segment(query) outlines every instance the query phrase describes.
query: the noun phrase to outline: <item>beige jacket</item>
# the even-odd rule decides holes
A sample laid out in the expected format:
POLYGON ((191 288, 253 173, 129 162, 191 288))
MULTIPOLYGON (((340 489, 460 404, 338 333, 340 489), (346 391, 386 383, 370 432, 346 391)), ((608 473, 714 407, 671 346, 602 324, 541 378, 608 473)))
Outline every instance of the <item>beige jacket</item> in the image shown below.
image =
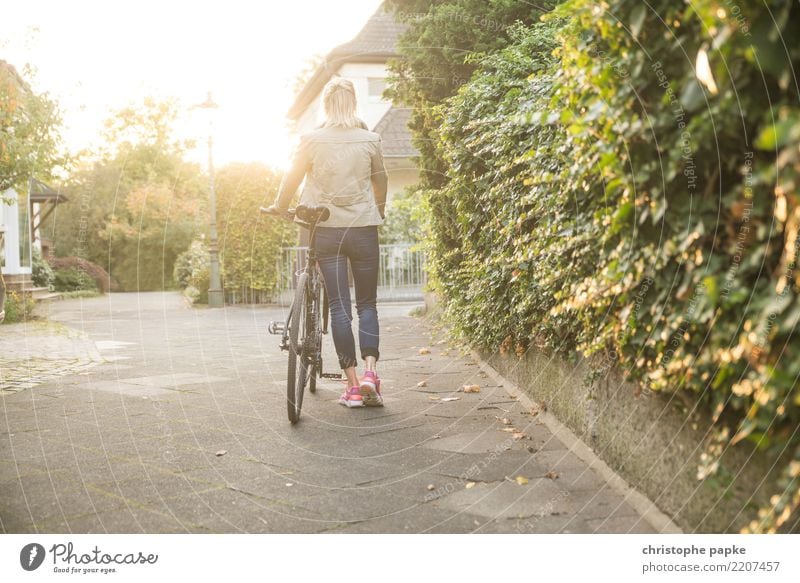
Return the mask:
POLYGON ((329 219, 319 223, 320 226, 337 227, 353 227, 383 224, 381 213, 386 203, 387 175, 384 165, 380 135, 365 129, 328 127, 318 129, 302 135, 294 156, 292 167, 283 178, 275 205, 282 209, 288 208, 294 194, 305 176, 305 182, 300 199, 300 204, 327 205, 331 211, 329 219))

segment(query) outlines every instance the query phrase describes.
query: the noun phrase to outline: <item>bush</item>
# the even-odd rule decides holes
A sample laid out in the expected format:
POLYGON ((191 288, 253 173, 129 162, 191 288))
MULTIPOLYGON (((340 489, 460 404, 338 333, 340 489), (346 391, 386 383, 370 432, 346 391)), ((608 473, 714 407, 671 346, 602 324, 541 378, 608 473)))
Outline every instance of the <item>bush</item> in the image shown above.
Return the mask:
POLYGON ((193 303, 204 304, 208 304, 208 292, 210 285, 210 270, 208 266, 203 266, 193 274, 189 284, 185 290, 185 295, 191 299, 193 303))
POLYGON ((116 281, 111 278, 107 271, 100 266, 88 260, 77 257, 57 257, 51 259, 50 264, 52 269, 60 271, 68 271, 72 269, 79 271, 87 275, 94 283, 93 287, 78 288, 81 289, 96 289, 104 293, 111 291, 115 291, 118 287, 116 281))
POLYGON ((85 290, 94 291, 98 291, 95 282, 87 273, 75 268, 61 269, 55 271, 53 284, 55 291, 62 292, 68 292, 85 290))
POLYGON ((174 278, 180 287, 185 290, 185 294, 196 303, 207 303, 208 292, 210 277, 210 260, 209 253, 202 241, 196 240, 191 243, 189 248, 177 257, 174 269, 174 278))
POLYGON ((280 181, 280 175, 261 164, 254 163, 244 164, 236 163, 222 168, 217 175, 218 227, 222 285, 226 289, 238 290, 242 288, 271 292, 276 289, 279 276, 276 266, 281 253, 281 247, 297 244, 297 225, 258 213, 259 206, 266 206, 274 200, 280 181))
POLYGON ((424 191, 412 186, 393 196, 390 206, 387 211, 385 220, 379 231, 381 244, 416 243, 425 240, 428 232, 428 212, 424 191))
POLYGON ((201 268, 208 268, 210 262, 209 253, 202 241, 196 240, 191 243, 189 248, 178 256, 176 259, 173 276, 177 284, 183 289, 190 285, 192 280, 201 268))
POLYGON ((741 3, 740 13, 718 9, 716 3, 685 4, 671 1, 610 0, 605 8, 590 0, 567 0, 540 26, 513 29, 514 44, 483 59, 471 82, 432 113, 443 120, 436 152, 449 168, 444 186, 430 192, 433 264, 448 316, 463 336, 486 349, 534 344, 567 354, 602 355, 647 389, 692 397, 717 426, 697 474, 701 480, 724 472, 719 460, 726 448, 746 439, 774 456, 788 455, 777 493, 746 530, 774 531, 791 524, 800 508, 800 399, 796 386, 800 359, 787 357, 800 351, 800 298, 795 275, 800 218, 797 186, 800 182, 800 110, 789 79, 800 63, 800 5, 789 0, 741 3))
POLYGON ((5 312, 5 321, 0 321, 8 324, 27 321, 31 319, 35 306, 35 302, 29 294, 23 294, 13 291, 8 291, 5 298, 4 308, 5 312))
POLYGON ((54 276, 54 272, 49 264, 42 256, 41 251, 35 247, 33 248, 32 263, 32 281, 35 287, 45 287, 52 290, 54 276))

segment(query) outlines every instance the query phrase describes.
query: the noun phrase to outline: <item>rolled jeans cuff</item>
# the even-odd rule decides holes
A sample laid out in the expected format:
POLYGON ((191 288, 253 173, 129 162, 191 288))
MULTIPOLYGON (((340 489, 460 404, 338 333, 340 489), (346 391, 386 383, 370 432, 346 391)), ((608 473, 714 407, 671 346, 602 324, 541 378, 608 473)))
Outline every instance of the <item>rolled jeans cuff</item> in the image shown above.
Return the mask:
POLYGON ((366 347, 362 349, 361 348, 361 352, 362 360, 369 356, 374 356, 378 361, 379 357, 379 350, 376 348, 370 347, 366 347))

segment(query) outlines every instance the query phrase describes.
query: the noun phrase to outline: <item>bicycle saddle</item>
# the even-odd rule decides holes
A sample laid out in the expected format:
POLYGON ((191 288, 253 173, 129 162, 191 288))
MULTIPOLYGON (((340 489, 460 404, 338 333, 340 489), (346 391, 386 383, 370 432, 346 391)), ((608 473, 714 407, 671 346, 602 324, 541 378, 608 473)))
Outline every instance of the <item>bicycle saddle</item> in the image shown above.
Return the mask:
POLYGON ((314 223, 327 220, 330 215, 330 210, 328 207, 320 205, 314 206, 301 204, 296 207, 295 212, 295 216, 301 220, 310 223, 314 223))

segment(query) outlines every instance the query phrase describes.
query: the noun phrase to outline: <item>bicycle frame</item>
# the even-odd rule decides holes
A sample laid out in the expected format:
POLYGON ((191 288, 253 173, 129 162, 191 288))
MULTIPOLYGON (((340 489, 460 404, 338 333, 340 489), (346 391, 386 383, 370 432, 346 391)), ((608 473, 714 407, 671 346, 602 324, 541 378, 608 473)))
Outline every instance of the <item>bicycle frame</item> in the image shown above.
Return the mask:
MULTIPOLYGON (((305 268, 296 274, 305 273, 307 277, 298 279, 304 280, 303 285, 309 286, 309 292, 303 297, 315 298, 317 289, 321 295, 319 305, 322 313, 318 315, 321 325, 320 330, 321 334, 327 334, 328 330, 330 311, 329 300, 318 264, 316 245, 316 226, 304 221, 295 220, 300 226, 309 230, 310 236, 308 253, 305 268)), ((300 307, 293 302, 281 329, 276 326, 277 322, 271 322, 267 330, 272 334, 282 333, 280 347, 282 351, 288 351, 290 347, 290 324, 296 312, 300 313, 300 307)), ((302 345, 298 336, 298 343, 293 347, 296 354, 302 358, 312 357, 318 365, 317 370, 318 377, 333 378, 340 378, 340 375, 324 373, 322 369, 321 345, 318 349, 317 354, 309 355, 302 345)), ((307 317, 315 317, 307 305, 306 313, 307 317)), ((302 330, 308 327, 301 323, 302 330)))

